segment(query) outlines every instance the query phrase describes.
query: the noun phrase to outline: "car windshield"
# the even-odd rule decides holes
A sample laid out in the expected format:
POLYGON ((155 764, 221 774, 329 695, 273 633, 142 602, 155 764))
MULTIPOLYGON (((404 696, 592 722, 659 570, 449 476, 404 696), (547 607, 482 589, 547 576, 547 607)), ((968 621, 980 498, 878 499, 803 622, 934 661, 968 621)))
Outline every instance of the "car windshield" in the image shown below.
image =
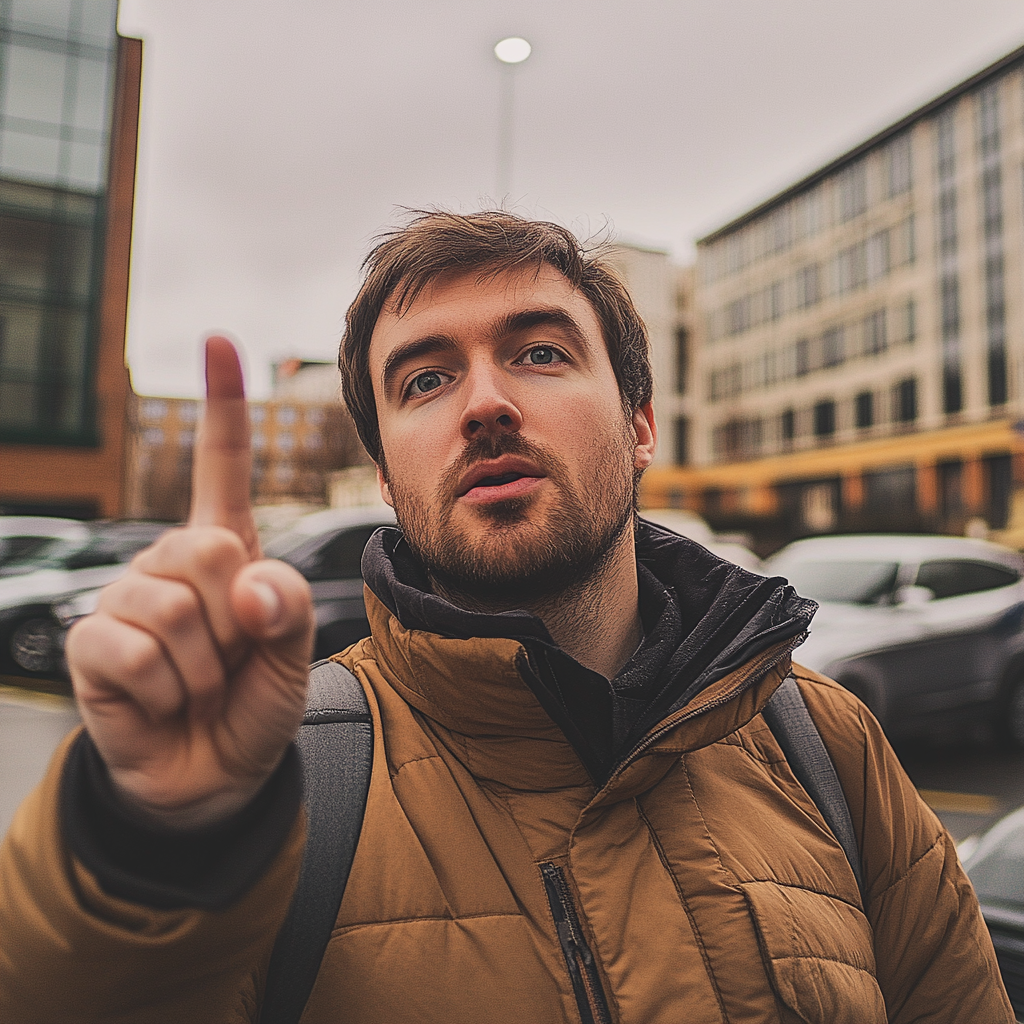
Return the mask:
POLYGON ((779 563, 770 567, 771 573, 785 576, 801 596, 824 602, 867 605, 879 603, 894 590, 898 567, 898 562, 877 560, 822 560, 779 563))
POLYGON ((35 551, 31 556, 15 559, 0 567, 0 575, 19 575, 42 569, 73 570, 118 564, 129 561, 135 554, 153 542, 165 527, 148 526, 122 531, 99 532, 87 538, 74 539, 60 538, 52 539, 35 551))

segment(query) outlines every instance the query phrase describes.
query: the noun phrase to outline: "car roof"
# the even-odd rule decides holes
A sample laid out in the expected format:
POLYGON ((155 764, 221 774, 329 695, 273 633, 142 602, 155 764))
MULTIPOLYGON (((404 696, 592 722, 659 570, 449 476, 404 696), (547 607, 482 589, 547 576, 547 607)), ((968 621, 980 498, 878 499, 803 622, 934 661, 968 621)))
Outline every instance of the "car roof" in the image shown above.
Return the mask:
POLYGON ((65 518, 40 516, 0 516, 0 537, 31 536, 62 538, 81 538, 88 535, 88 526, 83 521, 65 518))
POLYGON ((305 515, 290 525, 287 530, 287 534, 313 536, 334 529, 363 526, 378 523, 382 525, 396 522, 393 508, 383 503, 370 506, 362 506, 346 508, 332 508, 305 515))
POLYGON ((1019 552, 984 540, 942 535, 863 534, 817 537, 794 541, 772 556, 771 561, 852 560, 886 558, 905 563, 915 563, 932 559, 953 558, 995 561, 1020 567, 1024 560, 1019 552))

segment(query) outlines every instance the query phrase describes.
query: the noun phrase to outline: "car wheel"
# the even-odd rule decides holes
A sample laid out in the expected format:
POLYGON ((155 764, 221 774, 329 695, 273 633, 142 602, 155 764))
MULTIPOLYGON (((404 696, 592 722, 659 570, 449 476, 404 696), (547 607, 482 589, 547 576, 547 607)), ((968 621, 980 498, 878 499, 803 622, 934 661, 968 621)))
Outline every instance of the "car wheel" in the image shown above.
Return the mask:
POLYGON ((32 617, 17 624, 10 635, 9 651, 11 659, 17 667, 31 673, 41 673, 52 672, 59 666, 63 653, 60 641, 60 627, 50 619, 39 617, 32 617))
POLYGON ((1004 740, 1017 749, 1024 749, 1024 676, 1018 676, 1012 680, 1006 688, 996 721, 997 730, 1001 733, 1004 740))

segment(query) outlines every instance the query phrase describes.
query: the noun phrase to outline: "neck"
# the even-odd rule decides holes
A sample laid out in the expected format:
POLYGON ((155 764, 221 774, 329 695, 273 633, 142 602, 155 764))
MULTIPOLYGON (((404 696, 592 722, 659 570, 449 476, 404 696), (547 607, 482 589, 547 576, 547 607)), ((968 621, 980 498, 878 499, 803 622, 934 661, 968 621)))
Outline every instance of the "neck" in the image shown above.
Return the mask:
MULTIPOLYGON (((617 675, 639 646, 644 634, 640 614, 634 537, 632 529, 627 529, 595 574, 578 586, 539 600, 518 605, 541 619, 555 643, 584 666, 610 679, 617 675)), ((439 587, 436 580, 432 580, 435 591, 461 607, 493 612, 509 610, 502 606, 484 607, 449 589, 439 587)))

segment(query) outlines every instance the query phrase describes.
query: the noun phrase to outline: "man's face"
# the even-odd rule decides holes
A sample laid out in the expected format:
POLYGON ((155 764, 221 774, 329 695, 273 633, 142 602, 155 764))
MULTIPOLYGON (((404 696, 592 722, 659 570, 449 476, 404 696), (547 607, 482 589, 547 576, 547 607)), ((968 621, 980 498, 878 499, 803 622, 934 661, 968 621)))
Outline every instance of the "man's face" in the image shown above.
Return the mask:
POLYGON ((441 589, 489 607, 512 607, 534 602, 583 583, 595 574, 632 524, 635 473, 651 463, 656 435, 650 405, 627 418, 597 317, 589 303, 558 271, 546 266, 488 276, 478 270, 443 276, 427 286, 401 316, 387 307, 376 322, 369 353, 382 444, 381 487, 409 542, 441 589))

